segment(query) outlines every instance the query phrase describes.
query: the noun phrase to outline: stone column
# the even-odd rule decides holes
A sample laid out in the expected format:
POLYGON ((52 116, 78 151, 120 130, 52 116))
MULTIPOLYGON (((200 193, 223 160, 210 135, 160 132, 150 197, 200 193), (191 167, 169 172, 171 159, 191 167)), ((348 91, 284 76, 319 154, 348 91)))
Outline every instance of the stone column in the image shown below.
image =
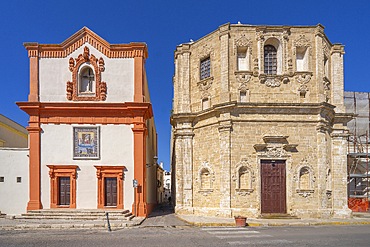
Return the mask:
POLYGON ((226 120, 219 123, 219 127, 218 128, 219 132, 220 148, 220 163, 219 167, 220 177, 220 192, 221 196, 220 201, 220 213, 225 217, 231 217, 231 138, 232 124, 231 120, 226 120))
POLYGON ((231 101, 230 100, 229 83, 229 35, 230 25, 229 23, 222 26, 221 25, 219 29, 220 35, 220 73, 221 77, 220 82, 220 103, 227 102, 231 101))
POLYGON ((345 218, 350 217, 352 211, 348 209, 347 181, 347 139, 348 135, 347 131, 336 124, 333 129, 331 134, 332 140, 332 168, 331 166, 333 184, 332 189, 333 211, 333 217, 338 218, 345 218))
POLYGON ((332 48, 331 61, 331 66, 332 86, 331 103, 336 106, 335 111, 338 113, 343 113, 345 112, 344 101, 344 83, 343 66, 343 62, 344 48, 342 45, 338 44, 334 44, 332 48))

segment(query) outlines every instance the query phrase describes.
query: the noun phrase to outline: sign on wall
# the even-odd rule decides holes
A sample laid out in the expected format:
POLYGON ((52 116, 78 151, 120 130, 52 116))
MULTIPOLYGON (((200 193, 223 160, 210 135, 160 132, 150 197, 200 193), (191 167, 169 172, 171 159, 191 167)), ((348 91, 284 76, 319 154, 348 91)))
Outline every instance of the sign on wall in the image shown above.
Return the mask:
POLYGON ((100 159, 100 128, 98 127, 74 127, 73 130, 73 158, 76 159, 100 159))

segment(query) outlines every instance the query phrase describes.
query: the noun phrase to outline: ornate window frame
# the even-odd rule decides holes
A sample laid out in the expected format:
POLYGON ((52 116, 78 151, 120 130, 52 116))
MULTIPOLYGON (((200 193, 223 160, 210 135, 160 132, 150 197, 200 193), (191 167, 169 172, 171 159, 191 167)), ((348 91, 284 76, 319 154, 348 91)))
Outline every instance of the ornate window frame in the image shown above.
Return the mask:
POLYGON ((46 165, 49 169, 50 185, 50 208, 76 208, 76 189, 77 169, 80 168, 76 165, 46 165), (58 205, 58 196, 59 192, 58 181, 59 177, 70 177, 70 204, 69 206, 65 205, 58 205))
POLYGON ((107 87, 106 82, 101 81, 101 73, 105 71, 105 63, 103 58, 101 56, 98 60, 93 54, 90 54, 89 48, 85 45, 83 54, 80 54, 77 58, 73 59, 72 56, 69 60, 69 69, 72 74, 72 81, 68 81, 66 87, 67 95, 67 99, 71 101, 105 101, 107 93, 107 87), (95 79, 95 87, 92 91, 94 92, 82 93, 79 92, 80 84, 80 73, 86 66, 90 67, 93 71, 95 79))
POLYGON ((198 175, 196 179, 196 180, 198 183, 199 188, 198 192, 201 193, 206 196, 207 195, 213 192, 213 182, 215 181, 215 177, 213 169, 212 169, 208 163, 209 162, 203 162, 201 166, 198 171, 198 175), (210 183, 210 187, 208 188, 202 188, 202 175, 204 170, 208 171, 209 175, 210 183))
POLYGON ((235 190, 237 194, 245 196, 245 195, 249 195, 254 191, 253 186, 254 181, 255 183, 255 176, 253 171, 248 161, 246 160, 242 160, 236 168, 235 173, 234 181, 236 182, 236 186, 235 190), (247 188, 241 188, 240 185, 241 179, 240 181, 241 174, 242 176, 241 172, 245 170, 247 170, 249 173, 250 174, 249 179, 249 187, 247 188))
POLYGON ((313 167, 308 163, 307 159, 302 159, 301 164, 298 168, 297 168, 295 177, 296 183, 296 193, 305 198, 306 198, 314 193, 314 186, 316 179, 313 167), (301 188, 301 173, 303 169, 305 169, 308 171, 309 177, 309 181, 308 188, 301 188))
POLYGON ((126 171, 126 167, 124 166, 111 166, 95 165, 96 171, 96 175, 98 179, 98 209, 102 209, 106 208, 113 209, 123 209, 124 205, 123 204, 123 189, 124 171, 126 171), (105 185, 104 187, 105 178, 117 178, 117 204, 115 207, 109 206, 110 207, 105 206, 105 185))

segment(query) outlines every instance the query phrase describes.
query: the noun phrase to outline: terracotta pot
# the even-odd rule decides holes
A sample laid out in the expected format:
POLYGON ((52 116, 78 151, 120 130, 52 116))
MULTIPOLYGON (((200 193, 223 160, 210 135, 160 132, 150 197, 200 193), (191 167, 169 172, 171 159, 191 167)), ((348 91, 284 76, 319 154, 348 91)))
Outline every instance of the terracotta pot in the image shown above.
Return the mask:
POLYGON ((236 217, 235 218, 235 222, 237 227, 244 227, 246 226, 246 222, 247 218, 245 217, 238 216, 236 217))

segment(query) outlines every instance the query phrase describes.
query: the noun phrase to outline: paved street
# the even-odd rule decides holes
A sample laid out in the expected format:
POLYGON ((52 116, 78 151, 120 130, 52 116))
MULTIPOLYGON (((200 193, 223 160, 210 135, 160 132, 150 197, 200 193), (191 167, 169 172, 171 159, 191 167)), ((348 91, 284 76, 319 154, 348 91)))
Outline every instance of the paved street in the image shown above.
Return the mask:
POLYGON ((370 240, 370 225, 359 225, 357 226, 319 226, 297 227, 255 227, 251 228, 221 227, 206 227, 202 228, 185 226, 179 227, 139 227, 135 228, 118 230, 110 232, 103 230, 62 230, 0 231, 0 246, 53 246, 57 247, 66 246, 79 246, 83 247, 102 246, 140 246, 144 247, 167 246, 181 247, 188 246, 194 247, 199 246, 212 246, 216 247, 227 246, 333 246, 337 247, 344 246, 351 246, 356 247, 369 246, 370 240))

